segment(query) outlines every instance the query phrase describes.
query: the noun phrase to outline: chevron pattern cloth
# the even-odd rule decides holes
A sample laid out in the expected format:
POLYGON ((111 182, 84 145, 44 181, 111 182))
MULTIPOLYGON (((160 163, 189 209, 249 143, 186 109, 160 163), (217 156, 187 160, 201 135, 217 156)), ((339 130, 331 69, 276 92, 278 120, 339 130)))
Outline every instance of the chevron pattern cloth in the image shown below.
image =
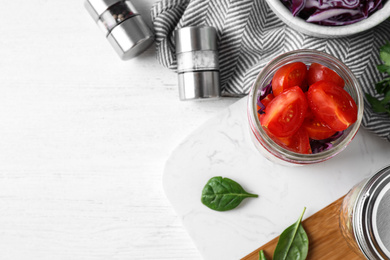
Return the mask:
MULTIPOLYGON (((248 93, 257 75, 270 60, 283 53, 299 49, 313 49, 331 54, 345 63, 353 72, 361 84, 363 91, 375 96, 375 83, 383 79, 383 75, 376 70, 376 65, 381 63, 379 56, 379 49, 385 42, 390 40, 390 21, 388 20, 373 29, 354 36, 331 39, 318 38, 302 34, 287 26, 273 13, 264 0, 161 0, 152 7, 151 14, 156 37, 157 59, 164 66, 172 70, 176 69, 175 45, 173 31, 181 27, 205 25, 213 26, 217 29, 219 45, 220 72, 222 92, 223 96, 242 96, 248 93)), ((365 99, 365 110, 362 123, 365 128, 390 141, 390 116, 374 113, 365 99)))

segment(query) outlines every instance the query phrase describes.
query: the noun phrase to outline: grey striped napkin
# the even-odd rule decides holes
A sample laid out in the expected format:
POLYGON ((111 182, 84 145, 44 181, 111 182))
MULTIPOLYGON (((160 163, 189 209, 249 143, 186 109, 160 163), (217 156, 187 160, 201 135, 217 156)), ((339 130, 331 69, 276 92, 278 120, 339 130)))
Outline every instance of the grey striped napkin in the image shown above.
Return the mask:
MULTIPOLYGON (((328 53, 342 60, 353 72, 360 82, 365 92, 375 95, 375 83, 382 79, 383 75, 378 72, 376 65, 381 63, 379 56, 379 49, 386 41, 390 40, 390 20, 385 22, 373 29, 361 34, 347 37, 332 39, 323 39, 305 35, 286 26, 270 9, 264 0, 163 0, 156 3, 151 10, 153 24, 156 36, 157 58, 162 65, 172 70, 176 69, 175 47, 173 33, 175 29, 187 26, 207 25, 214 26, 218 32, 222 92, 224 96, 239 96, 247 94, 259 71, 273 58, 285 52, 298 49, 314 49, 328 53)), ((365 100, 365 111, 362 124, 369 130, 390 142, 390 116, 375 114, 365 100)))

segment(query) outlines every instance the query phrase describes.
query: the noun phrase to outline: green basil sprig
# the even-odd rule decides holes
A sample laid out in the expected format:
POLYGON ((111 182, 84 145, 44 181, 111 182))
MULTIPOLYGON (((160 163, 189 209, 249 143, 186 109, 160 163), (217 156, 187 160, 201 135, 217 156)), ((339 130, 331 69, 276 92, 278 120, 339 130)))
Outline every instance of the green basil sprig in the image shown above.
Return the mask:
POLYGON ((377 93, 383 97, 379 98, 374 97, 367 93, 366 92, 366 97, 372 108, 374 112, 381 113, 387 113, 390 117, 390 42, 388 42, 380 48, 380 57, 384 64, 377 65, 377 69, 382 73, 388 74, 388 76, 376 84, 375 87, 377 93))
POLYGON ((241 185, 234 181, 228 178, 218 177, 212 177, 208 182, 203 189, 201 198, 201 202, 208 207, 214 210, 219 211, 225 211, 233 209, 237 207, 245 198, 254 197, 258 197, 258 195, 249 193, 244 190, 241 185))
POLYGON ((305 207, 298 221, 283 231, 279 238, 277 245, 274 252, 273 260, 302 260, 306 259, 308 252, 309 245, 309 241, 306 233, 304 229, 301 224, 302 218, 306 209, 305 207))

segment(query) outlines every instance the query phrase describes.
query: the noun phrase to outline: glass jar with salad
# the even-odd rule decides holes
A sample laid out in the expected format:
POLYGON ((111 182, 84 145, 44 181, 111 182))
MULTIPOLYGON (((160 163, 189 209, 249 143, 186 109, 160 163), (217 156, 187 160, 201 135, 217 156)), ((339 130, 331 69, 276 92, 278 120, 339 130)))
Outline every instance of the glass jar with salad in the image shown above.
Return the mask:
POLYGON ((290 165, 303 165, 321 162, 329 159, 344 150, 356 134, 360 125, 363 113, 363 96, 358 81, 345 64, 329 54, 313 50, 298 50, 283 54, 269 62, 256 78, 248 97, 248 116, 252 139, 257 149, 270 160, 278 163, 290 165))

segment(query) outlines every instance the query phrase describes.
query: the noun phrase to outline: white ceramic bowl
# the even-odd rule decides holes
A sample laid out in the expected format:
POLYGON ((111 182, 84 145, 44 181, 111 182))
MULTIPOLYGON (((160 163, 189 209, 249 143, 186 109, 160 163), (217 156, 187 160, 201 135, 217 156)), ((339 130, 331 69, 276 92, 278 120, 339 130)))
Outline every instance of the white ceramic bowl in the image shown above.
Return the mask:
POLYGON ((387 19, 390 15, 390 0, 386 0, 384 5, 383 5, 382 9, 376 11, 366 19, 353 24, 342 26, 326 26, 309 23, 302 19, 298 17, 294 17, 291 12, 288 8, 284 6, 281 0, 266 0, 268 4, 275 14, 285 23, 290 27, 305 34, 318 37, 325 38, 333 38, 351 35, 359 33, 367 30, 372 28, 387 19))

